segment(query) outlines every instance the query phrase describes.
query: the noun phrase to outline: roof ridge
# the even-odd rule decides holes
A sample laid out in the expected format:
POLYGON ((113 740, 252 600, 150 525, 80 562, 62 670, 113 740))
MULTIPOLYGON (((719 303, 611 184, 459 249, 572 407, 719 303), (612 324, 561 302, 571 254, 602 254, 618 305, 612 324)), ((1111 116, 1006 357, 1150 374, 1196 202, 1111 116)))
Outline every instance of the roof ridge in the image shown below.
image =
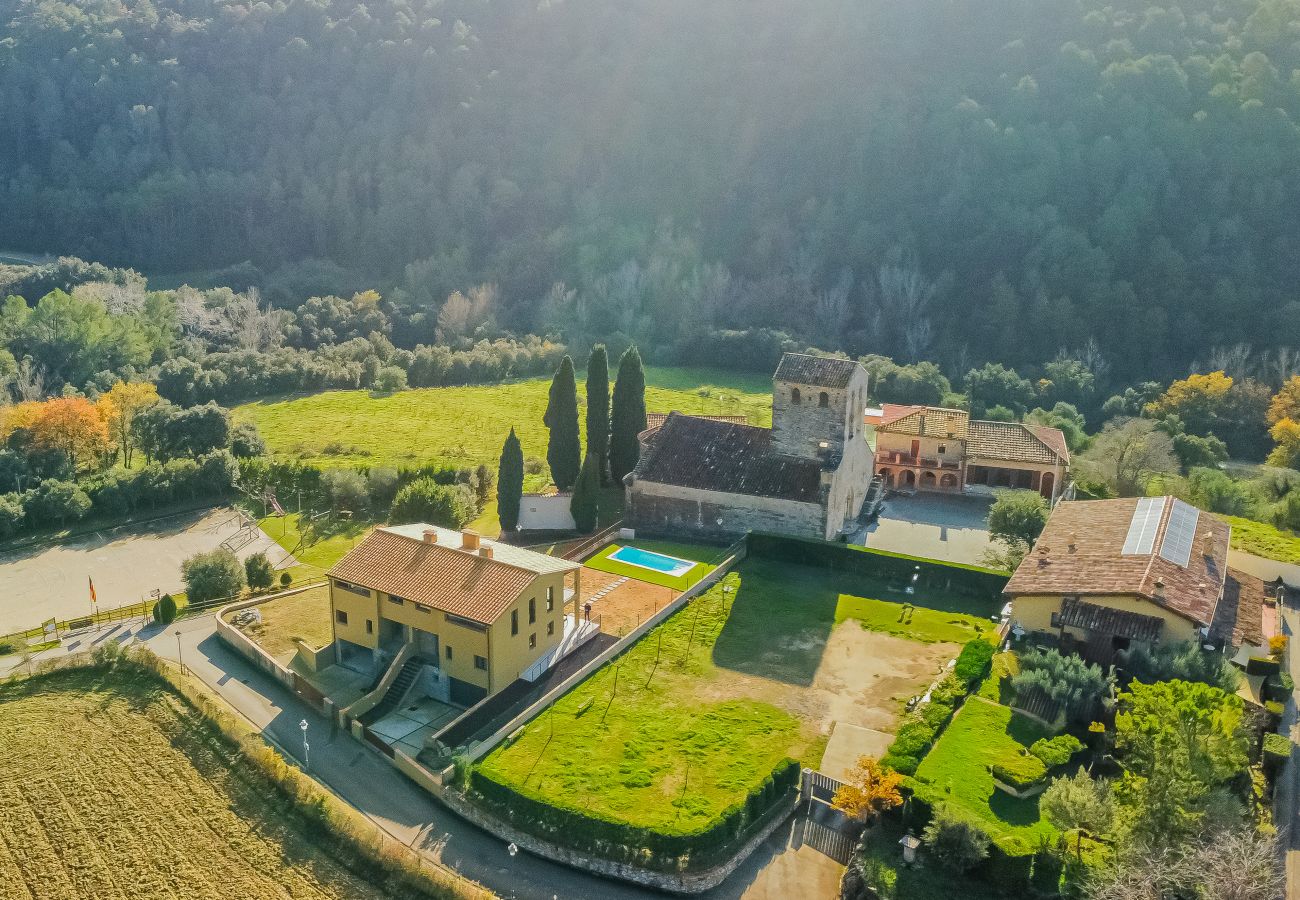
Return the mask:
MULTIPOLYGON (((465 556, 470 556, 486 562, 508 567, 525 573, 538 574, 535 570, 521 564, 511 562, 497 557, 495 553, 489 556, 459 547, 450 546, 441 542, 429 542, 419 538, 391 530, 386 526, 381 526, 373 530, 371 535, 382 530, 385 534, 407 540, 423 547, 429 547, 452 553, 459 553, 465 556)), ((527 548, 515 548, 511 545, 505 545, 498 539, 485 538, 480 535, 481 541, 489 541, 493 544, 507 546, 515 549, 527 551, 527 548)), ((449 531, 454 529, 443 529, 449 531)))

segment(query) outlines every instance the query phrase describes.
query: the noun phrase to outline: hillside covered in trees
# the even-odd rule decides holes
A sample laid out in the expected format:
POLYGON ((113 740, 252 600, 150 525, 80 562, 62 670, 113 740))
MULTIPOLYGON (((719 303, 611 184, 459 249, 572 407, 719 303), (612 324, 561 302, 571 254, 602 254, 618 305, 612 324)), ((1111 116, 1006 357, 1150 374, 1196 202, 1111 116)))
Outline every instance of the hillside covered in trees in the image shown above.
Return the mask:
POLYGON ((209 271, 212 284, 257 285, 278 306, 372 287, 430 324, 407 343, 434 340, 433 319, 452 292, 495 283, 494 319, 517 333, 547 334, 571 344, 623 334, 650 352, 724 329, 774 328, 829 349, 938 361, 955 374, 988 360, 1033 367, 1066 350, 1103 357, 1117 378, 1173 377, 1241 342, 1260 350, 1300 345, 1300 2, 1296 0, 1105 0, 1002 0, 981 4, 821 0, 799 3, 674 0, 412 0, 254 3, 225 0, 0 0, 0 248, 78 255, 154 273, 209 271))

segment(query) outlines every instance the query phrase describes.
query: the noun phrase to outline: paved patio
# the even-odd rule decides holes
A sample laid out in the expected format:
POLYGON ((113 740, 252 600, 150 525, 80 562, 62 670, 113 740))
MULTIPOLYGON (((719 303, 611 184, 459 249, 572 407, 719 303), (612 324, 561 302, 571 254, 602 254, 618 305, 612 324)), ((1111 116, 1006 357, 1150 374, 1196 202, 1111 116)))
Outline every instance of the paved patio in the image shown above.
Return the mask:
POLYGON ((983 564, 985 552, 991 547, 986 519, 992 498, 919 492, 911 496, 892 494, 887 497, 878 520, 852 536, 851 542, 869 547, 922 557, 969 564, 983 564))
POLYGON ((424 747, 424 740, 463 711, 458 708, 430 698, 425 698, 413 703, 409 703, 369 726, 370 730, 378 734, 395 747, 412 756, 417 756, 424 747))

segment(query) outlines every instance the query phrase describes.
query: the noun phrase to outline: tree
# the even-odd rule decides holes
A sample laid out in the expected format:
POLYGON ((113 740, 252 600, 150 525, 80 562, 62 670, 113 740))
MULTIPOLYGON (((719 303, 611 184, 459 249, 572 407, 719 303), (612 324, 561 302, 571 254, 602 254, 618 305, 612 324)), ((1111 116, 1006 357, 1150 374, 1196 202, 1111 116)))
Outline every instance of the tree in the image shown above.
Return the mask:
POLYGON ((1008 544, 1022 547, 1027 551, 1042 533, 1051 511, 1050 503, 1036 491, 1020 490, 999 491, 988 513, 987 520, 991 536, 1008 544))
POLYGON ((832 805, 849 817, 860 823, 868 823, 878 814, 901 805, 903 799, 899 789, 903 779, 901 774, 883 768, 875 758, 865 755, 859 757, 855 766, 846 780, 833 796, 832 805))
POLYGON ((472 492, 468 486, 462 484, 448 485, 439 484, 431 478, 425 477, 414 480, 399 490, 393 502, 389 520, 396 523, 427 523, 458 529, 463 527, 477 515, 472 492))
POLYGON ((373 388, 379 393, 396 393, 407 389, 408 383, 407 373, 402 369, 396 366, 384 366, 379 371, 373 382, 373 388))
POLYGON ((582 533, 589 533, 595 529, 598 520, 600 493, 600 480, 596 458, 589 452, 584 459, 581 471, 570 502, 570 508, 577 530, 582 533))
POLYGON ((1240 672, 1223 654, 1206 650, 1196 641, 1174 642, 1161 642, 1150 649, 1142 643, 1135 644, 1128 650, 1122 666, 1131 677, 1144 683, 1150 683, 1176 680, 1209 684, 1230 693, 1235 692, 1240 684, 1240 672))
POLYGON ((1249 822, 1238 822, 1225 828, 1213 829, 1186 842, 1160 840, 1155 842, 1122 840, 1104 863, 1089 870, 1082 885, 1085 900, 1177 900, 1194 897, 1198 900, 1274 900, 1284 894, 1286 881, 1277 834, 1265 834, 1249 822))
POLYGON ((566 491, 572 488, 578 477, 581 464, 581 453, 574 367, 571 359, 566 354, 553 378, 543 422, 549 430, 547 459, 553 480, 558 490, 566 491))
POLYGON ((345 510, 356 513, 365 509, 370 498, 366 480, 357 470, 337 468, 325 471, 322 476, 322 484, 333 511, 345 510))
POLYGON ((1026 415, 1024 421, 1028 424, 1038 424, 1056 428, 1062 431, 1069 449, 1073 452, 1077 452, 1085 448, 1088 442, 1085 417, 1072 404, 1058 401, 1050 410, 1036 408, 1026 415))
POLYGON ((238 595, 245 586, 245 571, 237 556, 231 551, 223 548, 189 557, 182 564, 182 574, 190 604, 198 604, 238 595))
POLYGON ((50 478, 42 482, 27 502, 28 515, 39 522, 56 522, 63 525, 70 521, 80 520, 90 512, 92 505, 90 498, 78 485, 73 482, 50 478))
POLYGON ((176 618, 178 610, 174 599, 170 593, 165 593, 155 604, 152 611, 154 621, 159 625, 166 626, 172 623, 176 618))
POLYGON ((1108 678, 1097 665, 1088 663, 1074 654, 1064 655, 1054 648, 1044 649, 1033 648, 1020 656, 1020 671, 1011 678, 1010 685, 1020 695, 1036 690, 1040 691, 1053 702, 1059 704, 1070 718, 1088 720, 1095 702, 1105 696, 1108 686, 1108 678))
POLYGON ((612 398, 611 429, 609 452, 611 475, 615 483, 621 483, 624 477, 636 466, 639 456, 639 444, 638 437, 647 427, 645 396, 645 380, 641 359, 636 347, 632 345, 621 356, 612 398))
POLYGON ((587 454, 594 457, 597 471, 602 485, 607 478, 610 431, 610 392, 607 351, 603 344, 597 344, 592 349, 588 362, 586 380, 586 432, 587 454))
POLYGON ((1271 399, 1267 415, 1267 422, 1270 426, 1275 425, 1283 419, 1300 420, 1300 374, 1289 377, 1281 388, 1271 399))
POLYGON ((265 455, 267 450, 266 445, 257 429, 256 425, 251 422, 241 422, 231 430, 230 443, 230 451, 236 458, 245 459, 257 457, 265 455))
POLYGON ((1097 479, 1118 496, 1132 496, 1144 494, 1148 481, 1158 475, 1177 474, 1178 466, 1171 439, 1150 420, 1129 418, 1109 421, 1091 446, 1080 458, 1080 467, 1087 474, 1097 479))
POLYGON ((990 844, 989 836, 978 826, 953 812, 946 804, 935 808, 933 817, 922 834, 928 851, 947 867, 957 872, 968 871, 987 857, 990 844))
POLYGON ((498 515, 503 535, 512 531, 518 526, 524 476, 524 459, 521 445, 515 431, 512 427, 503 445, 499 461, 497 485, 498 515))
POLYGON ((1024 414, 1036 397, 1033 384, 1013 370, 997 363, 989 363, 978 369, 974 369, 967 373, 964 384, 970 403, 972 417, 981 418, 993 407, 1001 406, 1010 409, 1018 416, 1024 414))
POLYGON ((41 404, 40 416, 32 425, 33 443, 38 447, 63 453, 72 469, 102 453, 108 445, 108 429, 96 406, 83 397, 54 398, 41 404))
POLYGON ((1221 371, 1204 374, 1194 374, 1183 380, 1174 381, 1159 398, 1147 404, 1143 414, 1151 418, 1162 418, 1168 415, 1176 415, 1183 421, 1189 433, 1203 435, 1212 433, 1227 416, 1227 401, 1235 380, 1221 371))
POLYGON ((244 565, 246 581, 249 588, 255 592, 269 589, 274 581, 274 573, 273 568, 265 552, 257 552, 245 558, 244 565))
POLYGON ((130 383, 119 381, 98 399, 98 406, 102 417, 106 423, 110 439, 117 444, 119 454, 123 464, 129 468, 132 462, 132 453, 138 444, 137 423, 140 412, 160 402, 155 384, 144 382, 130 383))
POLYGON ((1076 831, 1076 852, 1080 859, 1083 835, 1096 836, 1109 832, 1114 819, 1114 811, 1109 783, 1105 780, 1092 779, 1081 765, 1074 776, 1061 776, 1053 780, 1039 799, 1039 808, 1049 823, 1062 832, 1076 831))
POLYGON ((1172 435, 1173 449, 1184 472, 1196 468, 1213 467, 1227 460, 1229 455, 1227 445, 1213 434, 1204 436, 1181 433, 1172 435))
POLYGON ((1289 418, 1282 418, 1271 427, 1270 436, 1275 443, 1275 447, 1271 452, 1267 460, 1270 465, 1295 469, 1300 467, 1300 421, 1289 418))

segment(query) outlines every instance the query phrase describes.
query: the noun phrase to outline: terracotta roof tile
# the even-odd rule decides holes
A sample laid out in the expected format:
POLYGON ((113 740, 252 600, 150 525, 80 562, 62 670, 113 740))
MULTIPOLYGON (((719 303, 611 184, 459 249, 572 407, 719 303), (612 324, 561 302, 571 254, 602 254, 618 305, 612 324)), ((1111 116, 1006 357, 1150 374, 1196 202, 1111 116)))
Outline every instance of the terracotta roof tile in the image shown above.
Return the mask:
POLYGON ((1173 507, 1173 498, 1166 499, 1150 553, 1126 554, 1122 552, 1138 501, 1137 497, 1112 500, 1061 502, 1053 511, 1042 535, 1004 588, 1007 595, 1135 595, 1159 604, 1200 625, 1211 623, 1227 576, 1227 554, 1231 527, 1214 516, 1200 514, 1188 565, 1183 567, 1158 555, 1173 507), (1212 556, 1203 555, 1205 533, 1212 535, 1212 556))
MULTIPOLYGON (((442 611, 487 624, 494 622, 538 576, 539 572, 502 560, 459 549, 459 543, 449 546, 441 529, 439 543, 431 543, 379 527, 347 553, 328 573, 330 577, 434 607, 442 611)), ((483 542, 496 553, 497 542, 483 542)))
MULTIPOLYGON (((748 418, 743 415, 697 415, 696 418, 703 418, 721 422, 744 425, 748 423, 748 418)), ((647 430, 661 427, 668 418, 669 413, 647 413, 647 430)))
POLYGON ((649 437, 634 474, 635 479, 696 489, 815 503, 820 502, 822 464, 815 460, 793 457, 771 452, 771 429, 688 416, 674 412, 669 415, 664 425, 649 437))
POLYGON ((963 410, 924 406, 908 407, 897 407, 888 404, 884 408, 884 416, 879 430, 895 433, 942 438, 966 439, 970 423, 969 414, 963 410))
POLYGON ((1268 584, 1256 577, 1230 567, 1225 584, 1223 598, 1219 604, 1210 627, 1210 637, 1216 640, 1230 639, 1232 646, 1239 647, 1245 644, 1263 646, 1268 637, 1263 626, 1265 597, 1269 595, 1268 584))
POLYGON ((1059 447, 1064 448, 1064 436, 1058 429, 1042 426, 1031 426, 1015 423, 975 420, 970 422, 967 455, 986 459, 1037 463, 1054 464, 1063 459, 1068 460, 1068 452, 1064 454, 1046 441, 1038 429, 1060 436, 1059 447))
POLYGON ((1149 616, 1125 610, 1089 603, 1073 598, 1064 598, 1059 609, 1060 620, 1063 625, 1097 631, 1143 641, 1153 641, 1159 639, 1165 621, 1157 616, 1149 616))
POLYGON ((774 380, 834 388, 845 388, 860 365, 852 360, 838 358, 815 356, 806 354, 784 353, 774 376, 774 380))

